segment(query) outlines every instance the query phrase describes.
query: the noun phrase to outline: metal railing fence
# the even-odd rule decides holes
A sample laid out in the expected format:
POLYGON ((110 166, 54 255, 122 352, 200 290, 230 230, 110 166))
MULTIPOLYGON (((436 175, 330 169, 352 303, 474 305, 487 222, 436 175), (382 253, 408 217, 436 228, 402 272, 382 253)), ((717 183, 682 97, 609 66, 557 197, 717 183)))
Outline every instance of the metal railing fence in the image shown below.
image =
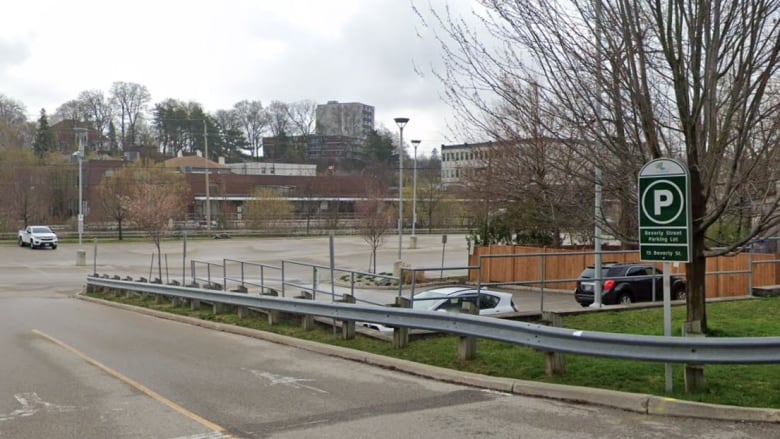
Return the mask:
POLYGON ((546 326, 531 323, 468 315, 368 305, 293 299, 281 297, 259 296, 194 288, 109 279, 89 276, 86 283, 90 287, 101 287, 119 291, 127 291, 215 303, 226 305, 324 317, 342 321, 366 321, 394 327, 415 328, 498 341, 548 351, 599 357, 670 363, 709 364, 780 364, 780 337, 747 337, 729 338, 671 337, 608 333, 546 326))

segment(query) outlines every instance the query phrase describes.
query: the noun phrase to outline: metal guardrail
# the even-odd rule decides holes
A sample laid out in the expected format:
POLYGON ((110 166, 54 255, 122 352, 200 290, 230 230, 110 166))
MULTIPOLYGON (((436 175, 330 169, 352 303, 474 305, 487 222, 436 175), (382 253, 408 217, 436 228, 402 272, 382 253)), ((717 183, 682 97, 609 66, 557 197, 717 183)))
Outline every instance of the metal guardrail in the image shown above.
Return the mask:
POLYGON ((671 337, 618 334, 543 326, 531 323, 475 316, 398 308, 260 296, 183 287, 108 279, 88 276, 86 285, 188 299, 221 304, 318 316, 341 320, 367 321, 390 326, 423 329, 493 340, 549 351, 599 357, 658 362, 700 364, 761 364, 780 363, 780 337, 738 338, 671 337))

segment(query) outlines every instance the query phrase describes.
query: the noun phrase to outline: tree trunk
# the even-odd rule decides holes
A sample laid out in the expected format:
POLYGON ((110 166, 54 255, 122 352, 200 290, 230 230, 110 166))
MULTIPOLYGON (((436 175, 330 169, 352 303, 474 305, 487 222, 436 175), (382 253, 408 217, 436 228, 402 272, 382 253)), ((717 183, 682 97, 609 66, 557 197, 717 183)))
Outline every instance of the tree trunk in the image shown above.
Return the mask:
POLYGON ((691 228, 690 235, 691 243, 691 262, 686 265, 686 273, 688 289, 687 300, 687 323, 700 322, 701 332, 707 333, 706 304, 706 279, 705 232, 702 228, 702 219, 706 213, 706 200, 703 193, 700 180, 701 176, 697 170, 692 168, 690 172, 691 214, 691 228))
MULTIPOLYGON (((706 279, 705 232, 702 228, 701 218, 704 216, 706 208, 700 182, 700 175, 695 169, 691 169, 690 185, 691 197, 691 215, 693 219, 690 232, 691 248, 690 263, 686 264, 687 296, 686 300, 687 316, 685 326, 685 335, 689 337, 702 336, 707 333, 706 300, 706 279)), ((695 364, 685 364, 685 379, 686 393, 698 393, 704 391, 704 366, 695 364)))
POLYGON ((702 248, 703 242, 703 233, 693 233, 693 244, 691 262, 686 265, 687 295, 686 303, 687 307, 687 317, 686 321, 690 323, 698 321, 701 322, 701 331, 707 333, 706 302, 706 258, 702 248))

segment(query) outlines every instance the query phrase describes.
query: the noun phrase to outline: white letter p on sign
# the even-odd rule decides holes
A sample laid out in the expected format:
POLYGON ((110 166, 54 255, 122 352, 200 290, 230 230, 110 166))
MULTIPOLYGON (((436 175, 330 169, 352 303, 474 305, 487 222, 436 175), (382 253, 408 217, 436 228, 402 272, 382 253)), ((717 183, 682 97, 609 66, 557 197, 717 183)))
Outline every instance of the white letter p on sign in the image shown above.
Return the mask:
POLYGON ((654 190, 654 216, 660 216, 662 208, 671 206, 673 202, 673 195, 671 191, 667 190, 654 190))

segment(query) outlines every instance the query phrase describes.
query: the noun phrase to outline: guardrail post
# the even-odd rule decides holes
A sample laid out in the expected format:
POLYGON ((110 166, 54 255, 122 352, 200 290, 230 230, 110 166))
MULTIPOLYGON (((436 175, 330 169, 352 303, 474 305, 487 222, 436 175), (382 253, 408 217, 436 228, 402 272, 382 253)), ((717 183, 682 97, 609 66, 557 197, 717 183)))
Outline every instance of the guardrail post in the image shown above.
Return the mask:
POLYGON ((191 260, 191 273, 192 281, 190 285, 190 286, 194 286, 196 288, 200 287, 199 286, 197 282, 196 267, 196 265, 195 260, 191 260))
MULTIPOLYGON (((704 366, 701 364, 685 364, 684 382, 686 393, 699 393, 705 390, 704 373, 704 366)), ((701 329, 701 321, 692 321, 683 323, 682 333, 686 337, 705 337, 701 329)))
MULTIPOLYGON (((564 354, 551 351, 544 351, 545 359, 545 372, 546 376, 561 376, 565 374, 566 364, 564 354)), ((563 327, 561 315, 547 311, 542 311, 542 323, 552 327, 563 327)))
MULTIPOLYGON (((408 346, 409 342, 409 329, 405 327, 395 327, 393 331, 393 347, 397 349, 404 348, 408 346)), ((400 296, 396 296, 394 306, 401 308, 411 308, 411 300, 407 298, 400 296)))
MULTIPOLYGON (((313 315, 305 314, 301 316, 302 328, 307 331, 314 328, 314 320, 313 315)), ((301 295, 295 297, 296 299, 309 300, 313 300, 313 295, 306 291, 301 291, 301 295)))
MULTIPOLYGON (((273 325, 278 323, 279 321, 280 312, 275 310, 267 310, 268 322, 269 325, 273 325)), ((269 296, 278 297, 278 293, 276 290, 268 288, 268 289, 260 293, 264 296, 269 296)))
MULTIPOLYGON (((351 340, 355 338, 355 320, 341 320, 341 338, 344 340, 351 340)), ((350 294, 344 294, 342 297, 341 302, 351 304, 355 304, 356 300, 354 296, 350 294)))
MULTIPOLYGON (((458 351, 458 359, 461 361, 469 361, 475 359, 476 355, 476 338, 471 336, 460 336, 458 351)), ((464 302, 461 309, 461 313, 475 315, 479 314, 476 304, 471 302, 464 302)))
POLYGON ((224 313, 228 309, 228 305, 221 303, 214 303, 212 307, 212 311, 214 315, 224 313))
POLYGON ((190 302, 190 309, 194 311, 197 310, 199 310, 201 306, 201 304, 200 300, 194 299, 193 298, 190 302))

